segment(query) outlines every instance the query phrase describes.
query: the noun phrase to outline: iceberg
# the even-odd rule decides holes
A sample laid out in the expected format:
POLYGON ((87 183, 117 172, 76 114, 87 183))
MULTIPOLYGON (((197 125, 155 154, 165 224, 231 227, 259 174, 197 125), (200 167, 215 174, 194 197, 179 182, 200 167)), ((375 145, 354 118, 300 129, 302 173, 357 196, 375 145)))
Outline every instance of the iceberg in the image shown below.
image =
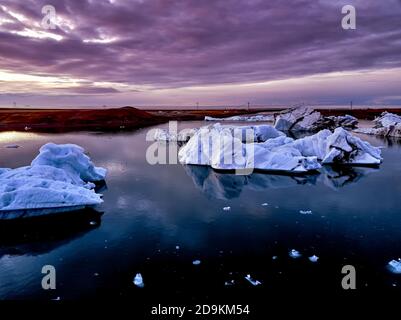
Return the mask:
POLYGON ((194 136, 179 151, 178 158, 181 164, 202 165, 206 165, 219 170, 253 169, 302 173, 307 171, 319 169, 320 165, 317 161, 316 156, 305 157, 295 148, 288 148, 276 151, 278 147, 289 144, 293 139, 286 137, 283 133, 268 125, 235 127, 236 126, 221 126, 219 123, 214 125, 200 128, 194 136))
POLYGON ((279 114, 276 118, 275 127, 277 130, 293 132, 316 132, 320 130, 327 129, 333 130, 339 127, 342 127, 348 129, 353 129, 357 127, 358 123, 358 119, 350 115, 338 116, 322 116, 320 112, 316 111, 310 107, 299 107, 290 109, 284 113, 279 114))
POLYGON ((159 128, 154 130, 153 140, 155 141, 172 142, 186 142, 196 133, 197 129, 185 129, 181 131, 178 133, 173 133, 166 129, 161 129, 159 128))
POLYGON ((381 149, 373 146, 348 132, 342 128, 336 128, 333 134, 330 130, 323 130, 316 134, 311 136, 296 140, 284 146, 298 149, 303 156, 315 156, 324 164, 337 164, 360 165, 376 165, 382 163, 381 149))
POLYGON ((254 115, 246 115, 234 116, 223 118, 216 118, 208 116, 206 116, 204 120, 207 121, 231 121, 236 122, 234 121, 253 122, 270 122, 274 121, 274 116, 272 115, 261 114, 258 114, 254 115))
POLYGON ((93 182, 102 181, 105 179, 107 169, 95 167, 88 156, 84 152, 85 150, 80 146, 72 144, 67 144, 59 145, 52 143, 48 143, 41 147, 39 155, 32 161, 31 166, 40 165, 47 165, 62 169, 72 175, 77 175, 84 181, 89 181, 93 182))
POLYGON ((0 169, 0 219, 7 219, 80 210, 87 207, 92 207, 102 203, 101 195, 93 191, 95 183, 105 179, 106 169, 95 167, 88 156, 84 154, 84 149, 76 145, 58 145, 51 143, 41 147, 40 153, 32 162, 30 166, 13 169, 0 169))
POLYGON ((286 136, 270 126, 250 126, 246 127, 224 126, 217 124, 200 128, 194 136, 179 150, 178 159, 181 164, 194 165, 206 165, 218 170, 225 170, 254 169, 265 171, 291 173, 304 173, 319 170, 322 164, 373 165, 381 164, 382 160, 380 148, 374 147, 342 128, 337 128, 332 132, 326 129, 310 136, 295 140, 286 136))
POLYGON ((387 112, 383 112, 380 117, 376 118, 374 121, 374 127, 370 128, 359 128, 354 130, 354 132, 372 135, 387 137, 394 137, 398 138, 401 137, 401 116, 387 112))

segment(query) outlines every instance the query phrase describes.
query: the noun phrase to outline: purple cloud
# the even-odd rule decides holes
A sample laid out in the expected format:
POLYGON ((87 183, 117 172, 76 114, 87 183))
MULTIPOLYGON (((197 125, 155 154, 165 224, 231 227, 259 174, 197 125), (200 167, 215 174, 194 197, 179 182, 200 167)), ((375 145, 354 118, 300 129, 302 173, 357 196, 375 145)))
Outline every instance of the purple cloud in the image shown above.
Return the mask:
POLYGON ((177 88, 191 86, 260 82, 334 72, 385 69, 401 67, 401 1, 350 0, 344 1, 323 0, 319 1, 293 0, 289 1, 275 0, 177 0, 173 1, 157 0, 112 0, 93 1, 87 0, 33 1, 3 0, 0 9, 0 21, 6 19, 0 26, 0 69, 26 74, 35 74, 65 76, 95 82, 114 82, 132 85, 146 85, 155 88, 177 88), (59 16, 67 21, 51 32, 64 38, 60 41, 48 38, 39 39, 20 35, 27 28, 34 28, 43 18, 41 7, 46 4, 53 4, 59 16), (357 10, 357 30, 343 30, 341 26, 341 7, 346 4, 353 4, 357 10), (9 12, 21 13, 28 20, 20 21, 9 12))

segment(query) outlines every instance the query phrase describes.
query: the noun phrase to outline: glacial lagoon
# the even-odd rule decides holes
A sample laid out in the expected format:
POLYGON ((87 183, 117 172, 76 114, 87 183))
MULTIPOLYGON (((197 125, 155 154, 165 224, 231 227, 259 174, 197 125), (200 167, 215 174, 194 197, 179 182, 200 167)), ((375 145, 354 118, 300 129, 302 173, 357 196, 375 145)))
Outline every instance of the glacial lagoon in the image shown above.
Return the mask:
MULTIPOLYGON (((360 293, 386 292, 392 294, 401 292, 401 276, 391 272, 387 266, 390 261, 401 257, 401 142, 360 135, 365 140, 376 146, 383 146, 382 155, 384 160, 379 168, 359 167, 326 167, 318 174, 293 176, 285 175, 272 175, 256 172, 248 176, 217 172, 207 167, 174 165, 149 165, 145 157, 148 146, 155 142, 147 142, 145 136, 150 128, 129 132, 107 133, 86 132, 62 134, 0 132, 0 167, 13 168, 28 165, 37 154, 40 147, 47 142, 78 144, 85 148, 96 166, 108 168, 106 183, 102 190, 104 202, 98 209, 50 218, 43 217, 37 221, 26 221, 0 224, 0 299, 58 299, 127 298, 139 296, 147 301, 158 303, 165 299, 176 301, 213 299, 214 296, 240 296, 252 299, 270 294, 303 292, 305 288, 319 292, 343 294, 341 269, 345 264, 354 266, 357 273, 357 288, 360 293), (57 271, 57 290, 43 290, 41 286, 43 265, 53 265, 57 271), (133 282, 138 273, 142 274, 144 287, 139 289, 133 282), (262 284, 255 286, 246 279, 248 275, 262 284), (290 256, 294 249, 301 255, 295 259, 290 256), (312 256, 320 257, 315 263, 310 260, 312 256), (5 148, 16 144, 20 148, 5 148)), ((179 127, 201 127, 205 122, 183 122, 179 127)))

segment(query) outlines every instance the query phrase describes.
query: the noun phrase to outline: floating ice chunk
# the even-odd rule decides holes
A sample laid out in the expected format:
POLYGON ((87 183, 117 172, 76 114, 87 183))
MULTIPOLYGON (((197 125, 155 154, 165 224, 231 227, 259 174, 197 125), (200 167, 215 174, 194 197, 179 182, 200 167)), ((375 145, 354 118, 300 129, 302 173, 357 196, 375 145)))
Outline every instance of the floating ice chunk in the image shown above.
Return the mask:
POLYGON ((292 258, 297 259, 295 258, 300 258, 302 256, 300 252, 294 249, 293 249, 289 252, 289 256, 292 258))
POLYGON ((231 209, 231 207, 227 206, 228 207, 223 207, 223 210, 226 211, 230 211, 231 209))
POLYGON ((254 286, 257 286, 263 284, 260 281, 256 280, 253 279, 249 273, 246 277, 245 275, 245 279, 249 282, 254 286))
POLYGON ((201 263, 201 261, 199 260, 195 260, 191 263, 194 265, 200 265, 201 263))
POLYGON ((95 167, 88 156, 84 154, 84 149, 78 145, 70 144, 59 145, 52 143, 48 143, 41 147, 39 155, 31 162, 31 166, 46 165, 62 169, 68 172, 72 175, 78 175, 83 181, 92 182, 105 180, 107 170, 99 167, 95 167))
POLYGON ((235 280, 229 280, 231 281, 227 281, 225 282, 225 286, 233 286, 235 284, 235 280))
POLYGON ((312 211, 310 210, 300 210, 300 212, 299 210, 300 214, 307 215, 311 215, 312 213, 312 211))
POLYGON ((372 128, 357 128, 354 132, 373 135, 393 137, 401 137, 401 116, 387 112, 383 112, 380 117, 379 117, 374 120, 375 126, 372 128))
POLYGON ((11 145, 6 145, 5 148, 11 149, 15 149, 21 147, 19 145, 15 144, 9 144, 11 145))
POLYGON ((320 258, 315 255, 314 255, 308 258, 311 262, 316 263, 318 260, 320 258))
POLYGON ((31 166, 14 169, 0 169, 0 219, 8 219, 61 212, 75 211, 90 206, 94 206, 103 202, 101 194, 97 194, 93 189, 95 185, 88 181, 96 181, 104 177, 106 170, 101 168, 95 168, 89 158, 83 154, 83 149, 75 145, 63 145, 47 144, 41 148, 41 154, 33 161, 31 166))
POLYGON ((260 205, 264 206, 268 206, 268 203, 263 203, 260 205))
POLYGON ((276 260, 278 257, 276 256, 272 256, 272 260, 276 260))
POLYGON ((144 286, 143 278, 141 274, 139 273, 137 273, 136 276, 135 276, 133 281, 134 285, 140 288, 143 288, 144 286))
POLYGON ((179 250, 180 248, 181 247, 177 245, 175 248, 177 249, 175 250, 179 250))
POLYGON ((388 264, 389 270, 394 273, 399 274, 401 273, 401 260, 400 258, 397 260, 391 260, 388 264))

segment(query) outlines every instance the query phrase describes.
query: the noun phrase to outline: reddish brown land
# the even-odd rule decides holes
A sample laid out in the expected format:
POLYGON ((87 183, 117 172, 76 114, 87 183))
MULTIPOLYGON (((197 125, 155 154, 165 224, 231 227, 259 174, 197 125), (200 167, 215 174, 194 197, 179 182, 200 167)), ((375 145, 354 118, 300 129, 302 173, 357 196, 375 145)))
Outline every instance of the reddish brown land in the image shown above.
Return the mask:
POLYGON ((0 109, 0 131, 9 131, 13 130, 18 131, 51 132, 88 131, 105 131, 130 130, 166 122, 170 120, 202 120, 206 115, 217 117, 226 117, 251 112, 251 110, 193 110, 145 111, 130 107, 122 107, 124 108, 102 109, 5 109, 0 109))
MULTIPOLYGON (((173 120, 203 120, 205 116, 220 118, 243 114, 251 114, 263 112, 269 112, 271 113, 281 111, 280 109, 236 109, 218 110, 214 109, 206 110, 149 110, 145 111, 130 107, 122 107, 124 108, 102 109, 7 109, 0 109, 0 131, 23 131, 28 130, 38 132, 58 132, 81 131, 109 131, 130 130, 153 125, 173 120)), ((349 114, 361 119, 373 119, 387 109, 318 109, 324 115, 340 115, 349 114)), ((401 109, 391 109, 391 112, 401 114, 401 109)))

